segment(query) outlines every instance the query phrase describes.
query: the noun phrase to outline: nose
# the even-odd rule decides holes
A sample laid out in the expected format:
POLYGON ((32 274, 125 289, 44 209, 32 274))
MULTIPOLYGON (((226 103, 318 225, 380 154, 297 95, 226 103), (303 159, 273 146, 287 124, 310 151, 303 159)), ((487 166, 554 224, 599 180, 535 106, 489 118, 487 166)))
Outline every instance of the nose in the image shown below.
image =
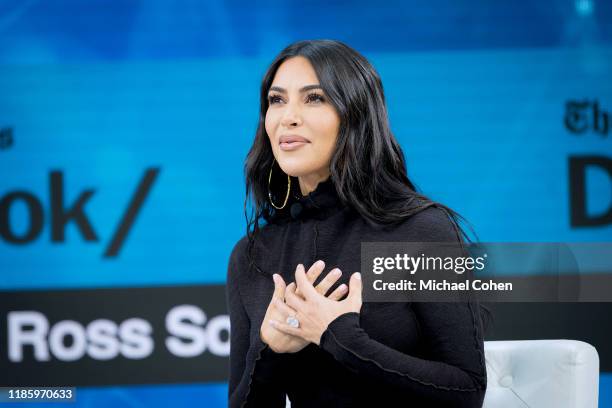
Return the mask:
POLYGON ((298 107, 291 103, 286 105, 285 111, 282 118, 281 123, 283 126, 288 128, 300 126, 302 123, 302 118, 298 107))

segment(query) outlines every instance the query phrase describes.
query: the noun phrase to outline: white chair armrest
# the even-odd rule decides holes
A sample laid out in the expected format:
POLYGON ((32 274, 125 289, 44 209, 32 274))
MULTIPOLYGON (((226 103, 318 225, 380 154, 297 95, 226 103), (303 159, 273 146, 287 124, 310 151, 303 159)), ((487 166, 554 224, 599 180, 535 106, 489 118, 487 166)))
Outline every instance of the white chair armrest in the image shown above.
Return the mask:
POLYGON ((528 407, 543 408, 598 408, 599 358, 596 349, 588 343, 572 340, 526 340, 522 341, 485 341, 485 354, 488 384, 483 408, 524 408, 528 407))

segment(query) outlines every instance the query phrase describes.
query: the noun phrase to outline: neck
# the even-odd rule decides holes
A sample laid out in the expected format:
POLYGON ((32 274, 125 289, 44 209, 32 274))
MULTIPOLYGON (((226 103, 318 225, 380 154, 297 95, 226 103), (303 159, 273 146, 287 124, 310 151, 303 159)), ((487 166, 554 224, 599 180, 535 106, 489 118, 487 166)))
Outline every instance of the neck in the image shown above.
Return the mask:
POLYGON ((314 191, 319 183, 326 180, 330 174, 329 170, 325 169, 327 170, 320 172, 298 177, 299 184, 302 196, 305 196, 314 191))

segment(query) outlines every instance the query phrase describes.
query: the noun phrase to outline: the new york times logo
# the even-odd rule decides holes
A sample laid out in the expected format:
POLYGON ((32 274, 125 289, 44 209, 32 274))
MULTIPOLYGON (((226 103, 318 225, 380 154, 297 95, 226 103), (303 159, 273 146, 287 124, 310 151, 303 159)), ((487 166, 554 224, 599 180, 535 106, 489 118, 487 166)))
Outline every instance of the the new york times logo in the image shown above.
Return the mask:
POLYGON ((587 100, 581 101, 571 100, 566 102, 566 110, 564 120, 564 124, 567 130, 574 134, 582 134, 590 130, 601 135, 603 137, 607 137, 609 131, 610 121, 610 114, 601 109, 597 100, 591 101, 587 100))
MULTIPOLYGON (((86 204, 91 200, 95 193, 93 188, 84 189, 71 203, 66 202, 64 191, 64 174, 61 170, 50 171, 49 178, 49 204, 47 210, 48 223, 52 242, 65 242, 65 228, 71 224, 75 226, 85 241, 98 242, 99 238, 86 212, 86 204)), ((29 191, 23 190, 14 190, 0 196, 0 237, 8 243, 19 245, 28 244, 39 237, 45 224, 45 209, 42 201, 29 191), (18 203, 24 204, 27 211, 29 222, 25 231, 16 232, 11 224, 10 215, 11 208, 18 203)), ((116 257, 119 253, 127 236, 131 229, 160 170, 159 168, 148 168, 143 175, 117 224, 113 233, 106 246, 103 257, 116 257)))
POLYGON ((5 127, 7 128, 0 128, 0 150, 6 150, 12 147, 14 142, 13 131, 13 129, 9 127, 5 127))
MULTIPOLYGON (((590 154, 581 153, 569 156, 569 186, 570 208, 570 226, 575 227, 598 227, 612 225, 612 201, 603 204, 605 210, 595 214, 588 211, 587 194, 589 187, 587 180, 587 172, 597 169, 603 174, 607 174, 612 183, 612 157, 608 154, 602 154, 601 151, 609 151, 609 149, 598 150, 590 154)), ((586 100, 570 100, 566 102, 563 122, 566 129, 573 135, 581 136, 589 131, 600 135, 600 140, 596 143, 609 143, 608 135, 610 127, 610 113, 600 107, 598 99, 586 100)), ((591 194, 589 199, 594 200, 595 196, 591 194)), ((599 199, 605 198, 602 195, 599 199)))

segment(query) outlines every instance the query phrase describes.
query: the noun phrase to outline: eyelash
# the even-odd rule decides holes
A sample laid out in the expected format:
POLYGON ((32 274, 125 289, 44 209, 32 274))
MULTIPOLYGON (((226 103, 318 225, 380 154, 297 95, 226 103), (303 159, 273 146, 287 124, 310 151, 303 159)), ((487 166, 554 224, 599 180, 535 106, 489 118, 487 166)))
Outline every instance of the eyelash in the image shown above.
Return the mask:
POLYGON ((307 95, 307 100, 311 102, 315 101, 318 102, 323 103, 325 100, 323 96, 317 93, 311 93, 307 95))
MULTIPOLYGON (((308 94, 306 97, 306 103, 310 102, 321 103, 325 102, 325 98, 321 95, 313 92, 313 93, 308 94)), ((280 95, 271 95, 268 97, 268 101, 270 105, 278 103, 282 99, 280 95)))

